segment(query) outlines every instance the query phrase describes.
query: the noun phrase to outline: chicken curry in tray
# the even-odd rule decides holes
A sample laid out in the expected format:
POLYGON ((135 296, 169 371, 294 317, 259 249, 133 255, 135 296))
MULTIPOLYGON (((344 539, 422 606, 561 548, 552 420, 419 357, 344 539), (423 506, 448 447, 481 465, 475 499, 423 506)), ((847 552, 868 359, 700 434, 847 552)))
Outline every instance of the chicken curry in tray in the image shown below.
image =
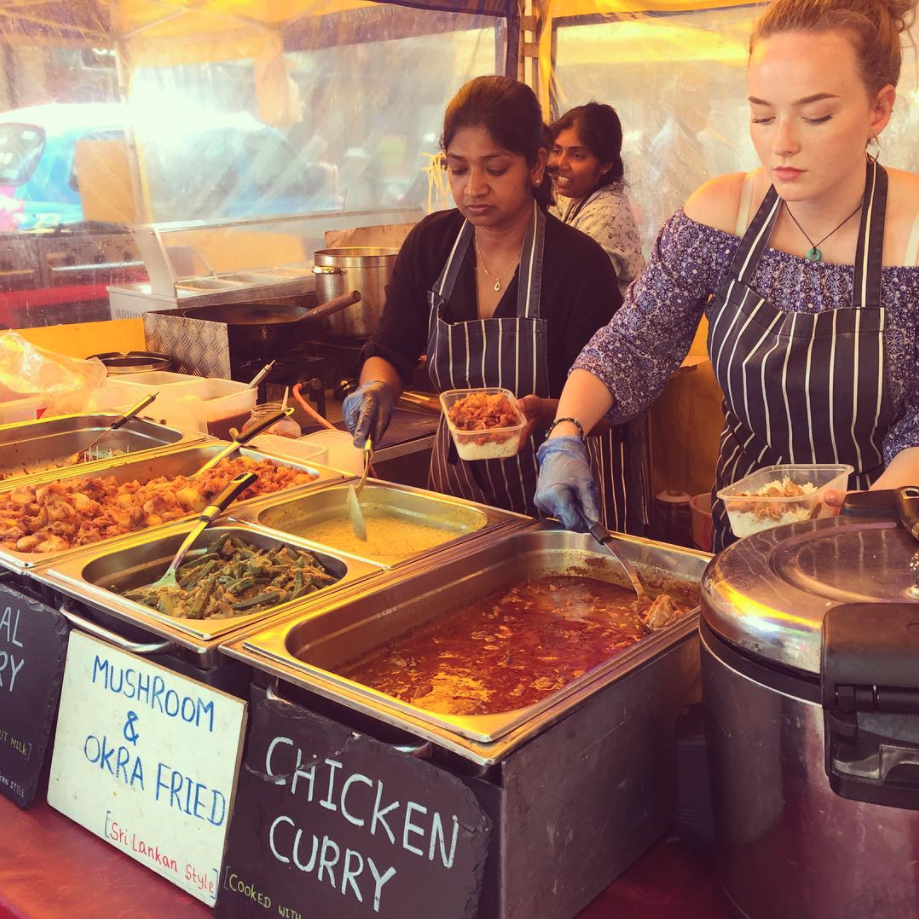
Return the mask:
POLYGON ((627 648, 647 634, 646 613, 636 601, 634 590, 587 577, 558 575, 535 578, 487 596, 362 657, 350 662, 338 671, 342 676, 425 710, 447 715, 474 715, 495 714, 533 705, 627 648))

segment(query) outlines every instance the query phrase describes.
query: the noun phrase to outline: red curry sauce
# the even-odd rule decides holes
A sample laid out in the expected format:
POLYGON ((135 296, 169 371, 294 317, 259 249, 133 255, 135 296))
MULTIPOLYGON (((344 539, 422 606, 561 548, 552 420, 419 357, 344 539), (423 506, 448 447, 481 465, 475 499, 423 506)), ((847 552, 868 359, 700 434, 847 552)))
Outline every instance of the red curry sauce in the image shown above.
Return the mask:
POLYGON ((426 710, 443 714, 464 715, 494 714, 532 705, 639 640, 646 633, 634 609, 635 595, 632 590, 585 577, 552 576, 531 580, 490 595, 353 662, 341 669, 342 676, 426 710))

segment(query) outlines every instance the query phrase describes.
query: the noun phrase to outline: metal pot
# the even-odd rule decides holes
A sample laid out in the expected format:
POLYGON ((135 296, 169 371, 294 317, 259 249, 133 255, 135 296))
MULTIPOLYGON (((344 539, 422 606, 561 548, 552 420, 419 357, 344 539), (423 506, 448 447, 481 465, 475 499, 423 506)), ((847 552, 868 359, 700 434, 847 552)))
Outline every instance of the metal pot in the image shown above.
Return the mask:
POLYGON ((863 919, 868 916, 889 919, 917 915, 919 877, 913 867, 919 842, 919 606, 911 564, 919 547, 910 532, 917 515, 904 512, 904 492, 919 502, 919 489, 901 489, 899 494, 867 491, 848 501, 842 516, 779 527, 745 538, 716 557, 703 578, 702 675, 717 850, 714 864, 734 915, 746 919, 863 919))
POLYGON ((314 271, 317 295, 320 302, 326 301, 352 290, 360 291, 362 298, 360 304, 353 309, 329 318, 327 327, 334 336, 366 338, 376 332, 386 299, 385 290, 391 276, 399 250, 395 248, 369 247, 346 247, 316 251, 314 271))

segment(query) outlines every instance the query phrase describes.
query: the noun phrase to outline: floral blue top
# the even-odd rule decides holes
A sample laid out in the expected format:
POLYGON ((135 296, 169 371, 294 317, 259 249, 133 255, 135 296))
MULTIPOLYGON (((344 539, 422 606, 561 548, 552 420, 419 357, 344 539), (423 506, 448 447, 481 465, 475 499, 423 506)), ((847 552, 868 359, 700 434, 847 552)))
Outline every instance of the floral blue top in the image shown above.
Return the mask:
MULTIPOLYGON (((571 368, 588 371, 602 381, 614 396, 616 403, 607 416, 613 424, 623 423, 643 411, 660 395, 668 379, 687 354, 702 316, 708 314, 707 301, 720 287, 740 239, 735 235, 698 223, 678 210, 659 233, 646 269, 628 291, 625 302, 610 322, 594 334, 571 368)), ((919 316, 919 266, 883 268, 881 301, 886 310, 887 382, 897 410, 897 418, 884 438, 885 463, 906 447, 919 446, 919 356, 917 352, 919 316)), ((819 262, 766 248, 751 286, 780 309, 815 313, 851 306, 853 266, 819 262)))

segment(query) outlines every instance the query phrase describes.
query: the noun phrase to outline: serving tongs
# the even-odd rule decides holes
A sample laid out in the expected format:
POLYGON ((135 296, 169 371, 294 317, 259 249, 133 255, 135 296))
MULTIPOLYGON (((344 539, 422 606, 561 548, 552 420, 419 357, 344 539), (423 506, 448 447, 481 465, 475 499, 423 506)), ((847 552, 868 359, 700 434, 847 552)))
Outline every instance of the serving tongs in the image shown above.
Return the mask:
POLYGON ((183 541, 170 564, 162 576, 155 582, 140 589, 144 591, 153 591, 165 587, 179 587, 176 574, 188 552, 202 533, 226 508, 236 497, 257 481, 257 474, 247 471, 234 478, 199 515, 195 525, 183 541))
POLYGON ((230 456, 260 433, 274 425, 279 421, 293 413, 293 407, 282 409, 256 421, 253 425, 234 435, 232 442, 218 452, 199 469, 189 477, 196 478, 213 468, 223 460, 230 456))
POLYGON ((69 456, 61 465, 65 467, 76 465, 90 458, 91 453, 108 434, 122 427, 157 398, 158 392, 146 396, 117 419, 94 440, 86 447, 69 456))
POLYGON ((363 471, 357 487, 350 485, 347 494, 347 505, 349 518, 353 534, 360 540, 366 541, 367 537, 366 524, 360 504, 360 495, 366 483, 373 455, 372 439, 368 437, 365 442, 363 452, 363 471))

